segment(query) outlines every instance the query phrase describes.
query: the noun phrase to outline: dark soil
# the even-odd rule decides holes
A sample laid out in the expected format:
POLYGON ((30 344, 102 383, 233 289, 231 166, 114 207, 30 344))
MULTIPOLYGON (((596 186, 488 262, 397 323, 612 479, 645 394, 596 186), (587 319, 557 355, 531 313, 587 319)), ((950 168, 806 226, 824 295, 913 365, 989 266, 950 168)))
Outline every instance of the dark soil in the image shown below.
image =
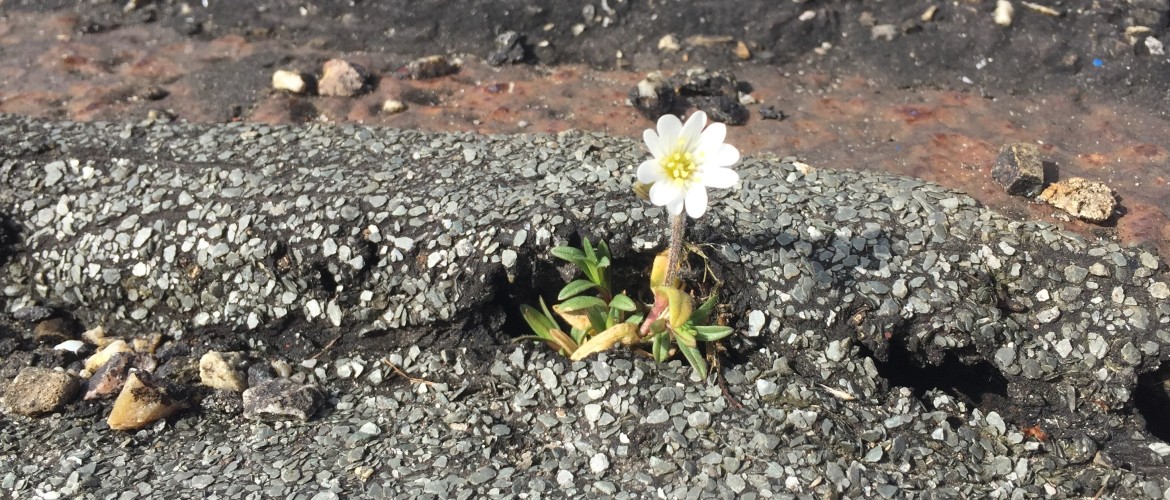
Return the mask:
POLYGON ((330 51, 402 54, 402 62, 426 54, 468 53, 491 61, 498 36, 512 30, 521 36, 522 57, 507 59, 549 65, 584 63, 598 69, 643 69, 700 65, 715 69, 745 65, 765 65, 787 73, 807 68, 841 74, 863 74, 881 88, 970 89, 985 96, 1047 94, 1091 92, 1158 111, 1164 117, 1170 109, 1170 79, 1165 78, 1166 56, 1152 55, 1143 38, 1148 35, 1165 42, 1170 2, 1155 0, 1131 2, 1102 2, 1094 0, 1043 2, 1062 15, 1047 15, 1016 3, 1012 25, 1004 28, 992 22, 996 2, 941 2, 928 21, 922 17, 936 3, 839 0, 812 0, 804 2, 693 0, 578 2, 521 2, 501 0, 401 0, 297 3, 278 0, 186 2, 171 0, 139 2, 139 9, 124 10, 124 2, 92 2, 85 0, 19 0, 0 3, 0 11, 75 11, 82 19, 77 29, 83 33, 99 33, 137 24, 158 23, 193 38, 212 39, 231 34, 330 51), (684 48, 686 60, 657 48, 660 37, 673 33, 684 48), (746 62, 729 56, 730 47, 743 40, 752 55, 746 62), (893 40, 875 37, 873 25, 893 25, 893 40), (1126 29, 1138 25, 1150 30, 1127 38, 1126 29), (708 36, 706 43, 687 43, 691 36, 708 36), (828 43, 827 57, 810 57, 828 43))

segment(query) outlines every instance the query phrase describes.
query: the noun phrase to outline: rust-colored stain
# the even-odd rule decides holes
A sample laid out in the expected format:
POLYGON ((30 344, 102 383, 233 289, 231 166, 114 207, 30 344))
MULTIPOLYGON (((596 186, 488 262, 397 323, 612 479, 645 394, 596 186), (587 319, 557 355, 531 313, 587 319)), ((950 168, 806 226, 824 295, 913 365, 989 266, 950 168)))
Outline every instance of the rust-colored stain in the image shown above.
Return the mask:
POLYGON ((1049 438, 1048 433, 1043 430, 1041 426, 1037 424, 1032 426, 1023 428, 1022 432, 1026 437, 1030 437, 1035 439, 1041 442, 1046 442, 1049 438))
POLYGON ((933 120, 935 116, 935 110, 921 106, 904 106, 896 108, 896 111, 903 116, 905 123, 913 125, 921 121, 933 120))
POLYGON ((1110 161, 1103 155, 1096 153, 1090 153, 1088 154, 1083 154, 1079 155, 1079 158, 1083 159, 1085 163, 1091 166, 1096 167, 1101 167, 1105 165, 1110 161))
POLYGON ((1143 155, 1150 158, 1156 157, 1161 155, 1161 149, 1157 146, 1153 144, 1141 144, 1134 146, 1134 152, 1140 155, 1143 155))

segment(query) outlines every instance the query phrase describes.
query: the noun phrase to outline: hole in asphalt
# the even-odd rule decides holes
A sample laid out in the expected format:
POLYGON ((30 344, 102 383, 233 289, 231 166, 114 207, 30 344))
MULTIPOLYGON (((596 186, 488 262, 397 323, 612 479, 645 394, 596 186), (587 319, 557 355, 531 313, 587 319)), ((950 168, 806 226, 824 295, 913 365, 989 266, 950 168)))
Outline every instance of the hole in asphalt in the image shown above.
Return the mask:
POLYGON ((1133 400, 1134 410, 1144 418, 1147 432, 1165 442, 1170 442, 1170 420, 1165 417, 1170 411, 1170 364, 1164 362, 1158 370, 1138 376, 1138 382, 1133 394, 1133 400))
POLYGON ((1008 380, 990 363, 984 360, 971 364, 963 363, 955 353, 947 353, 940 363, 933 365, 907 350, 905 344, 896 335, 890 343, 886 362, 879 360, 867 346, 861 344, 861 355, 873 358, 879 375, 886 379, 892 387, 906 387, 912 390, 916 397, 922 398, 930 390, 942 390, 970 406, 990 410, 1006 402, 1008 380))
POLYGON ((16 249, 19 237, 20 226, 9 216, 0 212, 0 265, 7 263, 10 258, 16 253, 16 249))

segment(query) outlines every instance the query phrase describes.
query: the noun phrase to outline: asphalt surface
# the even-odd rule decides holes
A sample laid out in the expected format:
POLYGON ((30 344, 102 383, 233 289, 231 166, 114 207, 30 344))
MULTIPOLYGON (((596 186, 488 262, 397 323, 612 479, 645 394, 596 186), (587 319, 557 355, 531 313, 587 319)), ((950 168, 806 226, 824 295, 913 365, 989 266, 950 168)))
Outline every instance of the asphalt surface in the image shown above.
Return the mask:
POLYGON ((30 307, 48 306, 116 336, 134 338, 160 332, 175 364, 210 348, 244 350, 255 364, 286 362, 297 382, 317 384, 330 396, 323 410, 307 422, 257 422, 217 410, 195 390, 186 411, 136 432, 111 431, 103 424, 108 402, 73 402, 45 418, 0 415, 0 488, 17 497, 438 497, 941 497, 1162 496, 1170 488, 1169 447, 1156 436, 1160 384, 1150 383, 1170 342, 1165 264, 1152 254, 1063 232, 1048 224, 1012 222, 954 191, 911 178, 800 166, 776 157, 745 158, 739 188, 712 197, 712 209, 689 231, 725 288, 726 319, 739 333, 726 345, 721 381, 696 382, 680 361, 661 366, 624 351, 573 364, 535 344, 509 344, 524 332, 516 307, 557 291, 565 279, 547 252, 584 235, 611 243, 616 269, 639 299, 637 276, 666 239, 664 214, 630 194, 634 166, 646 155, 638 142, 596 134, 497 136, 431 134, 359 127, 46 122, 4 115, 0 121, 0 210, 18 231, 5 233, 1 281, 7 352, 0 369, 23 363, 77 370, 79 362, 34 344, 30 325, 14 320, 30 307))

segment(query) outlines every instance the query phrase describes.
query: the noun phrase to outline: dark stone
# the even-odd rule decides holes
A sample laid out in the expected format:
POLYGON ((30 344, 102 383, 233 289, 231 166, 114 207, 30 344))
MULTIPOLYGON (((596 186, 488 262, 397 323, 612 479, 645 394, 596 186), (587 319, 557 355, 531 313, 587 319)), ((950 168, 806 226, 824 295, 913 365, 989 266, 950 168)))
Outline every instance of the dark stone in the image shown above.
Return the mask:
POLYGON ((1032 198, 1040 194, 1044 186, 1043 166, 1041 162, 1035 145, 1023 143, 1005 145, 1001 149, 991 173, 994 180, 1002 186, 1008 194, 1032 198))
POLYGON ((15 337, 7 336, 9 337, 0 337, 0 359, 10 355, 20 347, 20 344, 15 337))
POLYGON ((750 86, 737 80, 732 73, 724 71, 711 71, 704 68, 693 68, 682 73, 678 73, 667 79, 658 71, 651 73, 632 90, 629 95, 630 101, 639 112, 651 120, 656 120, 661 116, 667 114, 684 114, 689 107, 694 107, 707 113, 712 120, 730 125, 741 125, 747 122, 751 112, 739 102, 739 90, 750 91, 750 86))
POLYGON ((14 319, 21 321, 34 322, 42 321, 51 317, 55 314, 55 310, 49 307, 41 306, 28 306, 15 311, 13 314, 14 319))
POLYGON ((459 70, 459 64, 448 60, 446 57, 439 55, 434 55, 417 59, 400 68, 396 73, 399 78, 408 78, 414 80, 432 79, 455 73, 459 70))
POLYGON ((86 383, 86 391, 84 396, 86 400, 111 397, 118 395, 126 381, 131 368, 135 367, 137 355, 129 352, 122 352, 112 355, 109 360, 96 370, 86 383))
POLYGON ((37 360, 39 356, 32 351, 22 350, 16 350, 0 359, 0 380, 9 380, 16 376, 21 370, 34 364, 37 360))
POLYGON ((782 120, 786 118, 786 115, 780 110, 775 109, 772 105, 759 107, 759 113, 762 120, 782 120))
POLYGON ((150 86, 143 89, 138 93, 137 97, 141 99, 154 101, 163 99, 169 95, 169 91, 164 88, 157 86, 150 86))
POLYGON ((270 364, 266 362, 259 362, 249 365, 247 371, 247 381, 250 388, 273 379, 277 377, 270 364))
POLYGON ((526 35, 518 33, 514 31, 508 31, 497 36, 495 40, 496 45, 495 50, 487 58, 488 64, 492 66, 500 66, 506 64, 517 64, 532 61, 532 53, 531 49, 527 44, 526 35))
POLYGON ((172 359, 178 357, 190 357, 191 353, 190 347, 183 343, 177 342, 168 342, 155 351, 155 356, 161 364, 165 364, 172 359))
POLYGON ((697 109, 706 112, 711 120, 729 125, 742 125, 746 123, 750 115, 749 110, 739 102, 737 98, 728 96, 701 96, 690 98, 690 103, 697 109))
POLYGON ((664 115, 674 112, 677 101, 677 95, 674 89, 661 73, 656 71, 651 73, 644 79, 630 92, 629 97, 632 104, 642 115, 653 121, 664 115))
POLYGON ((200 377, 199 362, 198 358, 185 355, 172 357, 159 367, 156 372, 158 375, 185 385, 195 385, 200 383, 200 377))
POLYGON ((256 420, 284 420, 295 419, 306 421, 313 416, 321 404, 323 397, 319 389, 312 384, 300 384, 284 378, 268 381, 243 391, 243 413, 245 418, 256 420))
POLYGON ((679 95, 686 97, 697 96, 717 96, 738 97, 738 83, 736 78, 733 74, 723 71, 710 71, 704 68, 693 68, 681 74, 674 75, 671 80, 679 95))

